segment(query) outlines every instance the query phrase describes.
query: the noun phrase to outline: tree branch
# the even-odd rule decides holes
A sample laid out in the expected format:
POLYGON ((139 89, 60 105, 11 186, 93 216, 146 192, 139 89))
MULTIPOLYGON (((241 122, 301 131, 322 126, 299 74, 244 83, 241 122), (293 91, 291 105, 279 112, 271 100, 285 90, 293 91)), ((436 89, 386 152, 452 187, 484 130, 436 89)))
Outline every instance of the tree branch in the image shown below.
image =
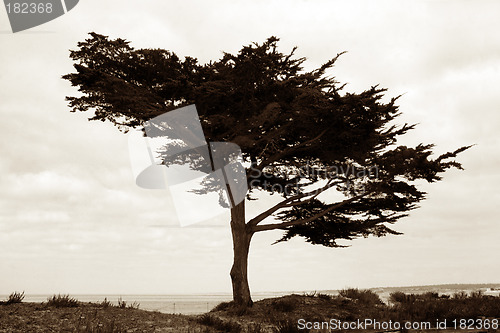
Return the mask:
POLYGON ((269 224, 258 226, 253 226, 251 230, 254 232, 279 229, 283 229, 290 226, 304 224, 312 221, 325 215, 331 211, 356 200, 369 194, 373 192, 366 192, 368 193, 361 194, 345 200, 337 203, 333 205, 321 212, 313 216, 306 219, 297 220, 293 221, 280 223, 276 224, 269 224))
POLYGON ((290 147, 286 149, 281 152, 276 154, 261 162, 256 168, 256 169, 261 170, 266 166, 284 157, 289 154, 298 150, 298 149, 319 139, 326 133, 326 130, 323 130, 319 135, 309 140, 292 147, 290 147))
POLYGON ((339 184, 341 182, 335 182, 333 183, 329 183, 323 187, 319 189, 304 193, 293 196, 284 200, 272 207, 250 220, 247 225, 251 228, 258 225, 261 221, 268 217, 278 210, 282 208, 293 206, 306 202, 313 199, 323 192, 330 188, 339 184), (298 201, 294 203, 292 201, 299 200, 308 196, 312 196, 312 197, 302 201, 298 201))

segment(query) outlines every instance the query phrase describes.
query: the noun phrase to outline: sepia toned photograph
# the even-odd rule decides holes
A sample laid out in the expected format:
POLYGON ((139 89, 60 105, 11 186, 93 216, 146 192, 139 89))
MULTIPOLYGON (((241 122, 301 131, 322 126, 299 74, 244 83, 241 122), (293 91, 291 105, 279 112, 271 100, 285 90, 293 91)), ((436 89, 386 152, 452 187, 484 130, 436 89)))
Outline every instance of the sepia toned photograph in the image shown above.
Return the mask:
POLYGON ((500 134, 500 2, 481 0, 353 1, 301 0, 249 1, 153 0, 145 2, 57 0, 5 0, 0 19, 0 332, 75 332, 79 333, 170 332, 286 333, 301 332, 499 332, 500 316, 500 134))

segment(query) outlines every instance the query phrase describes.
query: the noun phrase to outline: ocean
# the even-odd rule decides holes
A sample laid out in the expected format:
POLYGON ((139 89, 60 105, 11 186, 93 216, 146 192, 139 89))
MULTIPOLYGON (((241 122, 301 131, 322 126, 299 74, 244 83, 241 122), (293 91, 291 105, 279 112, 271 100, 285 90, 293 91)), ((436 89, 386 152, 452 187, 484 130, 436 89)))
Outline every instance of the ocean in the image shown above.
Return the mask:
MULTIPOLYGON (((71 295, 69 296, 83 302, 102 302, 105 298, 112 303, 116 305, 120 299, 130 305, 134 303, 139 303, 139 309, 174 314, 199 314, 207 312, 220 303, 232 300, 232 294, 228 293, 219 293, 215 294, 181 294, 159 295, 117 295, 113 294, 107 295, 71 295)), ((257 301, 265 298, 278 297, 292 293, 290 292, 271 292, 269 293, 252 293, 252 300, 257 301)), ((49 297, 54 295, 33 295, 27 294, 22 302, 30 302, 39 303, 46 302, 49 297)), ((0 300, 6 300, 9 295, 0 295, 0 300)))
MULTIPOLYGON (((174 314, 199 314, 207 312, 220 303, 232 300, 232 293, 208 293, 206 294, 178 294, 156 295, 120 295, 116 294, 100 295, 85 295, 71 294, 70 296, 82 302, 102 302, 105 298, 112 303, 116 305, 120 299, 130 305, 134 303, 139 303, 139 309, 174 314)), ((370 289, 377 293, 385 303, 388 301, 390 293, 397 291, 419 294, 431 291, 449 295, 462 291, 469 293, 475 291, 480 291, 485 295, 497 296, 500 297, 500 284, 449 284, 445 285, 416 286, 406 287, 394 287, 372 288, 370 289)), ((258 292, 252 293, 252 300, 257 301, 266 298, 280 297, 294 293, 298 294, 313 293, 310 291, 289 291, 287 292, 258 292)), ((23 302, 33 302, 37 303, 46 302, 48 298, 54 295, 36 295, 26 294, 23 302)), ((326 290, 317 292, 333 295, 337 294, 338 290, 326 290)), ((6 300, 9 295, 0 295, 0 300, 6 300)))

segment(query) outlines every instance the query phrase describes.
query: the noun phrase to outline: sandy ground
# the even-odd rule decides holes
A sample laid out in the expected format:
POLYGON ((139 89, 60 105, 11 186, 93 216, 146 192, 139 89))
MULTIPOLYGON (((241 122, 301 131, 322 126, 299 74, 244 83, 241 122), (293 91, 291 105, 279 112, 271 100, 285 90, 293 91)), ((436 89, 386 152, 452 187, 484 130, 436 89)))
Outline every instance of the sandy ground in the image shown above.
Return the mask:
POLYGON ((37 303, 20 303, 22 304, 0 305, 0 332, 10 333, 18 332, 124 332, 214 332, 214 331, 196 322, 192 316, 165 314, 128 308, 124 309, 111 307, 104 308, 93 304, 84 304, 74 308, 60 308, 50 307, 37 303))

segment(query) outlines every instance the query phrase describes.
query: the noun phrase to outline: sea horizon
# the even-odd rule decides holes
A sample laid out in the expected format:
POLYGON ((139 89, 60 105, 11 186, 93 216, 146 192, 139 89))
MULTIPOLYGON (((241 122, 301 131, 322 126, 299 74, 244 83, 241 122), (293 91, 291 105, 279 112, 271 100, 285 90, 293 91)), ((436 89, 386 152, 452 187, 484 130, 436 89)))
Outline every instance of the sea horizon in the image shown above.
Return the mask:
MULTIPOLYGON (((80 294, 69 294, 69 296, 83 303, 100 303, 106 299, 112 304, 117 305, 119 300, 126 302, 127 306, 138 306, 139 309, 149 311, 157 311, 162 313, 179 314, 201 314, 209 311, 222 302, 228 302, 232 300, 232 292, 207 292, 205 293, 179 293, 157 294, 122 294, 112 293, 80 294)), ((423 293, 431 291, 449 295, 461 291, 468 292, 481 290, 487 294, 495 295, 496 296, 500 295, 500 283, 456 284, 450 284, 422 285, 418 286, 384 287, 362 288, 373 290, 380 296, 383 301, 387 302, 391 292, 398 290, 408 293, 423 293)), ((335 294, 341 289, 326 289, 320 290, 280 291, 262 291, 252 292, 252 297, 255 302, 266 298, 272 298, 292 294, 309 294, 316 293, 335 294)), ((58 294, 67 295, 67 293, 55 293, 34 294, 26 293, 23 302, 40 303, 46 302, 48 298, 58 294)), ((0 299, 7 299, 8 295, 2 294, 0 299)))
MULTIPOLYGON (((104 301, 105 299, 114 305, 117 305, 119 300, 126 302, 126 306, 136 306, 142 310, 173 314, 201 314, 209 311, 214 307, 222 302, 228 302, 232 300, 232 293, 208 293, 198 294, 194 293, 158 294, 111 294, 69 294, 70 297, 84 303, 99 303, 104 301)), ((41 303, 46 302, 48 298, 54 295, 68 295, 67 293, 33 294, 25 294, 23 302, 36 303, 41 303)), ((267 298, 283 296, 294 292, 270 292, 266 293, 256 292, 251 294, 255 302, 256 301, 267 298)), ((0 299, 7 299, 9 295, 0 295, 0 299)))

